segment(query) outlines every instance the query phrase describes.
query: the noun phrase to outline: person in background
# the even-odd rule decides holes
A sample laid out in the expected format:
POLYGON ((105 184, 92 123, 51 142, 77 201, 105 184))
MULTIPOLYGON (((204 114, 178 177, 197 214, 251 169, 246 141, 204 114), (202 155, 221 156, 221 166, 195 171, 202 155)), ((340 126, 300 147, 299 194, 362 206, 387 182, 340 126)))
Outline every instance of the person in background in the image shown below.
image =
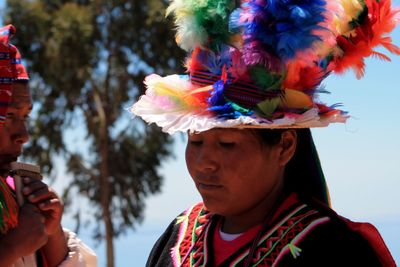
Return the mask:
POLYGON ((167 10, 175 16, 178 44, 190 54, 186 63, 188 75, 172 75, 163 77, 153 74, 145 78, 146 92, 131 108, 132 113, 151 123, 155 123, 168 133, 186 132, 188 136, 186 151, 186 166, 204 202, 192 206, 174 220, 156 243, 148 259, 147 267, 188 266, 316 266, 397 266, 376 228, 370 224, 353 222, 337 214, 331 207, 325 179, 311 133, 310 128, 327 126, 331 123, 344 122, 349 116, 336 105, 325 105, 318 100, 317 94, 327 92, 319 85, 330 73, 341 73, 352 68, 359 79, 364 73, 364 58, 372 55, 388 60, 386 55, 373 50, 379 44, 399 56, 400 50, 387 35, 394 29, 398 21, 399 10, 391 8, 390 0, 343 1, 339 0, 283 1, 249 0, 235 1, 227 0, 205 1, 173 0, 167 10))
POLYGON ((63 212, 63 203, 57 194, 41 180, 23 176, 23 186, 22 193, 27 201, 19 208, 15 196, 15 185, 12 177, 8 176, 10 169, 10 163, 16 161, 22 152, 23 146, 29 139, 27 124, 32 107, 31 95, 28 85, 29 77, 22 63, 18 49, 8 41, 16 32, 15 26, 9 25, 0 29, 0 262, 2 267, 22 267, 87 266, 97 266, 97 258, 93 251, 80 241, 74 233, 62 228, 61 223, 63 212))

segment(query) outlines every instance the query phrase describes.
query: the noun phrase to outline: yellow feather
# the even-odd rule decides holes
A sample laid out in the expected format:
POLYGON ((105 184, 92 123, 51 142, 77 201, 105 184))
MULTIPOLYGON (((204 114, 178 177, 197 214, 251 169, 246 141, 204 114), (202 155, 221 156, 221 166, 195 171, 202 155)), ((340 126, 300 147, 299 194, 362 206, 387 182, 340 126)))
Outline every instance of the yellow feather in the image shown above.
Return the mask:
POLYGON ((312 107, 313 103, 312 98, 308 95, 300 91, 291 89, 285 89, 285 92, 280 103, 280 108, 299 109, 308 109, 312 107))

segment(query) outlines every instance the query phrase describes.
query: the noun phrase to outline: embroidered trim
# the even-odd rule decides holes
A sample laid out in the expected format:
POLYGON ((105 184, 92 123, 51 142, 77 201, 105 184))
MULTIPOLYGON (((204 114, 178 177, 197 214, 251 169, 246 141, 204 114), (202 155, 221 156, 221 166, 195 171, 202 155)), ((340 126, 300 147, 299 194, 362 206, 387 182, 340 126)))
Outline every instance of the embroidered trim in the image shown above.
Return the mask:
MULTIPOLYGON (((286 253, 290 251, 288 245, 292 243, 296 237, 300 235, 303 237, 313 228, 309 228, 310 224, 314 227, 324 222, 329 218, 324 217, 322 221, 318 211, 310 209, 307 205, 302 205, 278 222, 274 228, 268 232, 261 238, 252 260, 252 266, 264 266, 266 267, 273 266, 284 248, 286 253)), ((250 248, 248 248, 243 252, 228 266, 237 266, 242 264, 249 254, 250 248)), ((297 245, 301 238, 292 244, 297 245)), ((296 246, 298 254, 300 248, 296 246)))
POLYGON ((171 249, 171 251, 170 255, 171 255, 174 267, 179 267, 181 263, 181 256, 179 252, 179 249, 182 242, 185 236, 186 230, 187 232, 188 222, 188 217, 192 210, 195 206, 191 207, 185 211, 183 215, 178 217, 177 220, 176 224, 181 224, 176 245, 171 249))
MULTIPOLYGON (((258 244, 258 246, 262 244, 265 240, 266 239, 273 233, 278 230, 278 228, 282 226, 282 224, 283 224, 293 216, 301 210, 307 206, 304 204, 295 209, 281 220, 280 222, 276 223, 275 227, 273 228, 263 236, 258 244)), ((240 254, 231 266, 235 266, 238 263, 244 260, 247 256, 249 252, 249 249, 248 249, 241 254, 240 254)))
MULTIPOLYGON (((287 253, 291 253, 296 257, 301 254, 301 248, 298 246, 302 239, 314 228, 330 220, 328 217, 322 217, 318 211, 312 209, 306 205, 302 204, 296 208, 278 222, 277 222, 273 228, 262 236, 258 244, 252 260, 252 266, 274 267, 287 253)), ((176 244, 171 250, 174 267, 193 267, 206 266, 208 259, 208 255, 207 238, 209 234, 211 214, 204 207, 203 203, 198 203, 186 211, 183 216, 177 217, 177 224, 181 224, 176 244)), ((251 247, 247 246, 243 252, 231 257, 230 267, 241 266, 249 253, 251 247)))
POLYGON ((311 223, 301 232, 297 234, 295 238, 293 238, 291 242, 283 248, 277 257, 272 267, 275 267, 283 257, 285 255, 290 252, 293 253, 291 247, 293 247, 296 251, 298 253, 294 258, 298 257, 301 253, 301 249, 297 247, 297 246, 306 235, 319 225, 323 224, 331 220, 330 219, 329 217, 323 217, 321 218, 316 220, 311 223))
POLYGON ((207 258, 206 237, 207 233, 205 228, 208 224, 211 215, 204 207, 203 203, 198 203, 185 211, 184 215, 177 218, 177 224, 181 224, 176 245, 171 250, 171 256, 173 260, 174 267, 187 266, 201 266, 203 262, 206 262, 207 258))

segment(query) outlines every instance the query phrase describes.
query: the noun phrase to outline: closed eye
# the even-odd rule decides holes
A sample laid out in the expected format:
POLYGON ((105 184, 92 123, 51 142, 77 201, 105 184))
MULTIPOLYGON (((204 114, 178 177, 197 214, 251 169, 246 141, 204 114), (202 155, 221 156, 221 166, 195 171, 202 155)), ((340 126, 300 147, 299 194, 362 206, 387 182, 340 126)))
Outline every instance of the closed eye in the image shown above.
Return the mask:
POLYGON ((189 142, 191 145, 198 146, 202 145, 203 141, 197 140, 190 140, 189 142))
POLYGON ((10 112, 9 112, 6 114, 7 118, 13 118, 14 117, 14 113, 10 112))
POLYGON ((219 142, 219 145, 222 147, 226 148, 230 148, 235 146, 235 142, 219 142))

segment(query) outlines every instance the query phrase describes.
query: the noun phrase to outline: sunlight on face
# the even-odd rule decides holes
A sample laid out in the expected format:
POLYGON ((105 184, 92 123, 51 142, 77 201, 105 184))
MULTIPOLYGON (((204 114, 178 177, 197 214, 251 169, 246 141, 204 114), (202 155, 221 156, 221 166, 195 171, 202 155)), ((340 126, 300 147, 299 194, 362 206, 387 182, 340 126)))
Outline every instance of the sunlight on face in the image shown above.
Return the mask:
POLYGON ((195 184, 203 199, 205 205, 210 211, 224 216, 241 214, 264 200, 275 186, 280 183, 283 178, 281 174, 281 167, 279 167, 278 156, 279 151, 276 146, 263 146, 259 138, 251 130, 227 129, 214 129, 197 134, 189 134, 186 150, 186 161, 188 170, 195 184))
POLYGON ((8 170, 10 163, 17 160, 18 156, 22 153, 22 147, 29 139, 29 134, 27 128, 27 120, 32 109, 32 102, 29 88, 27 83, 13 83, 13 93, 11 103, 7 110, 6 119, 4 126, 0 131, 0 170, 8 170))

